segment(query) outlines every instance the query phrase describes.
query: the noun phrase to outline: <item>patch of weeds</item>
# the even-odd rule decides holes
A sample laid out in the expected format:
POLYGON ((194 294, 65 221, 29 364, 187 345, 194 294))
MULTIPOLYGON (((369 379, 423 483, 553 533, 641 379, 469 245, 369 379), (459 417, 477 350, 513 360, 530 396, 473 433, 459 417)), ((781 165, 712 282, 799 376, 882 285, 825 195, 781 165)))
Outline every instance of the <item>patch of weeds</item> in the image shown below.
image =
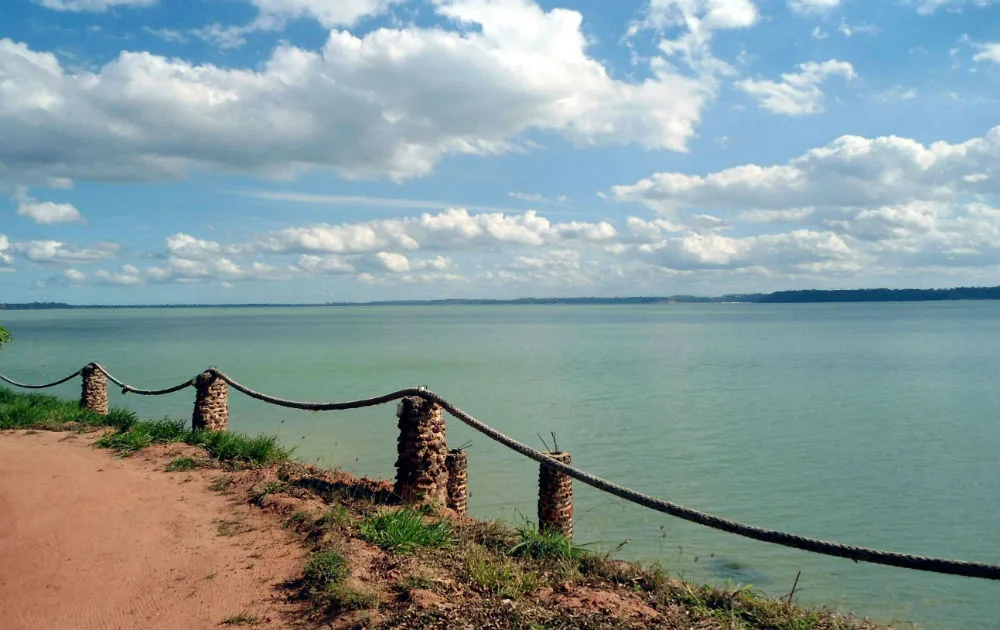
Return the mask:
POLYGON ((415 574, 406 577, 400 584, 401 587, 406 590, 429 590, 433 588, 434 583, 429 579, 424 576, 415 574))
POLYGON ((384 549, 402 552, 408 552, 420 547, 443 548, 448 547, 455 542, 451 525, 442 519, 426 523, 422 514, 408 507, 396 510, 388 511, 366 518, 361 524, 360 532, 363 539, 384 549))
POLYGON ((308 513, 301 511, 296 511, 286 522, 284 527, 294 529, 296 529, 303 524, 308 520, 308 513))
POLYGON ((114 450, 124 456, 130 455, 154 443, 180 442, 188 432, 183 421, 164 418, 158 421, 139 421, 126 428, 114 433, 103 436, 96 442, 97 446, 114 450))
POLYGON ((320 526, 343 528, 349 528, 352 524, 352 514, 344 505, 338 504, 331 508, 321 516, 317 520, 316 524, 320 526))
POLYGON ((336 550, 330 549, 312 554, 303 569, 303 583, 306 593, 314 603, 328 610, 359 610, 375 607, 378 603, 377 595, 370 591, 350 587, 345 584, 349 572, 346 558, 336 550))
POLYGON ((236 433, 201 430, 187 432, 183 440, 189 444, 203 446, 213 458, 223 461, 240 462, 255 466, 261 466, 279 463, 287 460, 291 454, 290 451, 279 446, 277 437, 263 435, 251 437, 241 433, 236 433))
POLYGON ((466 569, 469 581, 482 591, 505 598, 515 599, 535 590, 538 586, 539 580, 537 575, 520 567, 517 563, 506 557, 494 559, 481 547, 472 547, 466 555, 466 569))
POLYGON ((255 528, 242 521, 237 521, 223 520, 218 523, 218 536, 230 537, 249 532, 254 530, 255 528))
POLYGON ((628 585, 635 584, 643 584, 648 576, 648 572, 633 564, 615 559, 608 553, 587 554, 579 559, 579 565, 581 572, 585 575, 615 583, 628 585))
POLYGON ((574 544, 570 538, 557 531, 547 528, 540 530, 533 528, 530 522, 526 522, 519 530, 521 541, 509 549, 509 554, 516 557, 528 557, 538 559, 578 559, 587 554, 587 550, 582 546, 574 544))
POLYGON ((221 622, 222 625, 238 626, 245 625, 253 625, 259 623, 259 618, 256 616, 247 612, 242 612, 226 619, 221 622))
POLYGON ((122 427, 135 420, 135 414, 128 410, 115 408, 105 415, 81 408, 77 400, 65 400, 49 395, 33 393, 27 394, 13 391, 7 388, 0 388, 0 430, 9 429, 24 429, 61 430, 73 425, 122 427))
POLYGON ((264 499, 269 495, 281 492, 286 488, 286 484, 281 482, 273 481, 272 482, 268 482, 252 490, 248 498, 250 502, 259 506, 263 503, 264 499))
POLYGON ((166 472, 180 472, 193 470, 197 468, 197 463, 194 459, 187 457, 173 459, 166 467, 166 472))
POLYGON ((210 491, 223 492, 227 491, 234 481, 230 478, 225 476, 219 476, 214 479, 209 486, 210 491))

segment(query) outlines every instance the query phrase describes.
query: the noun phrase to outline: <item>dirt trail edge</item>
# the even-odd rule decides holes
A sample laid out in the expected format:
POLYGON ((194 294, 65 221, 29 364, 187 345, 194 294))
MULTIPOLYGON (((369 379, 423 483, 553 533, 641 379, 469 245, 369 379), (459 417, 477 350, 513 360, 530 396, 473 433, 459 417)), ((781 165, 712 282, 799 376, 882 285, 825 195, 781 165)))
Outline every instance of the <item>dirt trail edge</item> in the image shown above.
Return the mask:
POLYGON ((222 622, 253 618, 255 629, 294 627, 299 616, 282 585, 300 576, 305 552, 293 536, 272 519, 235 498, 209 489, 214 470, 164 473, 164 466, 175 456, 190 453, 184 445, 156 446, 124 460, 92 447, 94 437, 72 433, 0 431, 0 623, 7 630, 201 629, 226 627, 222 622))

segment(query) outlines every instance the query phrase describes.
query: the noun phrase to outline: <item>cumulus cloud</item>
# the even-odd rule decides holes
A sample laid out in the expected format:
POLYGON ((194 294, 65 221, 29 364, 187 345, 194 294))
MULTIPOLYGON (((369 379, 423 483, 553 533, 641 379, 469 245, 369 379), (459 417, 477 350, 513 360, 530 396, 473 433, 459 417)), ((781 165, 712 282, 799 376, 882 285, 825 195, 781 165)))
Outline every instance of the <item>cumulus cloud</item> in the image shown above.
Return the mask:
POLYGON ((934 13, 937 9, 942 8, 950 10, 959 11, 967 7, 985 7, 997 3, 999 0, 911 0, 911 4, 915 5, 919 14, 924 15, 929 15, 934 13))
POLYGON ((288 19, 310 18, 317 21, 326 28, 332 28, 344 26, 352 26, 364 18, 385 13, 393 4, 399 4, 406 0, 249 0, 260 11, 255 23, 260 28, 272 29, 281 28, 288 19))
POLYGON ((789 0, 788 4, 791 9, 798 13, 823 13, 828 12, 840 6, 842 0, 789 0))
POLYGON ((41 265, 71 265, 95 263, 115 258, 121 248, 117 243, 104 242, 82 247, 74 247, 64 242, 55 240, 34 240, 30 241, 10 243, 8 248, 11 253, 24 258, 29 261, 41 265))
POLYGON ((8 39, 0 40, 0 99, 5 103, 0 118, 0 159, 5 176, 24 184, 57 178, 127 181, 181 178, 194 166, 271 176, 288 176, 311 169, 329 170, 349 178, 387 176, 396 180, 427 175, 444 156, 458 154, 488 155, 520 149, 522 134, 531 130, 550 130, 578 144, 636 144, 651 149, 686 150, 714 86, 680 74, 662 60, 653 60, 648 78, 634 83, 612 78, 605 66, 588 55, 580 12, 558 9, 546 12, 529 0, 439 0, 433 7, 457 29, 423 28, 378 29, 362 36, 334 29, 322 49, 314 52, 282 43, 258 69, 227 68, 160 57, 146 52, 124 52, 97 72, 67 71, 54 55, 8 39))
POLYGON ((978 50, 980 51, 973 56, 973 60, 979 62, 991 62, 1000 64, 1000 42, 995 43, 977 44, 978 50))
POLYGON ((819 113, 823 111, 823 103, 824 95, 819 86, 830 76, 840 75, 849 81, 857 77, 851 63, 832 60, 819 63, 809 62, 797 65, 798 72, 782 74, 781 81, 747 79, 737 82, 736 86, 757 99, 760 107, 777 114, 795 116, 819 113))
POLYGON ((45 225, 81 221, 82 217, 76 207, 68 203, 41 202, 29 196, 26 189, 19 189, 14 197, 18 205, 17 214, 31 219, 39 224, 45 225))
POLYGON ((544 195, 536 193, 508 192, 508 196, 513 198, 532 203, 549 204, 553 204, 557 205, 566 204, 569 200, 568 196, 564 195, 560 195, 552 197, 547 197, 544 195))
POLYGON ((10 265, 13 263, 13 256, 10 251, 10 243, 8 238, 5 234, 0 234, 0 271, 9 270, 10 265))
POLYGON ((158 0, 32 0, 34 3, 46 8, 58 11, 73 12, 103 12, 116 7, 145 7, 152 6, 158 3, 158 0))

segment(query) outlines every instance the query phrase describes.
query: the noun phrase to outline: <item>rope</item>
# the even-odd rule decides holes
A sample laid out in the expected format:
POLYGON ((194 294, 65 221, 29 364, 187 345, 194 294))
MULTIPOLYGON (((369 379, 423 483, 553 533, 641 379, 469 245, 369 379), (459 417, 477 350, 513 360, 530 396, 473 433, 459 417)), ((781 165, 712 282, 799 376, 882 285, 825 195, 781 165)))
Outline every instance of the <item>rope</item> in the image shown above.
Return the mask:
POLYGON ((293 401, 274 397, 258 392, 237 382, 224 373, 214 369, 210 371, 239 391, 253 398, 284 407, 316 411, 354 409, 373 406, 410 396, 416 396, 439 405, 451 415, 485 436, 525 456, 586 484, 630 502, 691 522, 756 540, 820 554, 864 562, 946 574, 995 580, 1000 580, 1000 565, 996 565, 900 553, 848 545, 811 538, 758 527, 727 519, 663 500, 614 483, 552 458, 492 428, 437 394, 423 388, 408 388, 378 397, 345 402, 323 403, 293 401))
POLYGON ((40 385, 31 385, 20 383, 9 378, 2 374, 0 374, 0 379, 14 386, 27 389, 44 389, 53 387, 64 383, 78 376, 82 373, 82 369, 81 369, 60 380, 51 383, 40 385))
POLYGON ((119 380, 98 363, 94 362, 89 365, 98 370, 102 373, 111 381, 122 388, 122 394, 133 393, 145 396, 155 396, 173 393, 194 385, 196 377, 172 387, 156 390, 146 390, 133 387, 119 380))
MULTIPOLYGON (((409 388, 372 398, 344 402, 318 403, 288 400, 267 395, 243 385, 217 369, 211 368, 207 371, 249 397, 282 407, 315 411, 349 410, 374 406, 411 396, 415 396, 439 405, 452 416, 489 438, 531 459, 581 482, 635 504, 691 522, 759 541, 850 560, 944 574, 995 580, 1000 580, 1000 565, 915 555, 848 545, 758 527, 727 519, 663 500, 609 481, 568 464, 563 463, 496 430, 454 405, 439 395, 424 388, 409 388)), ((194 385, 197 377, 173 387, 159 390, 145 390, 134 388, 117 379, 98 363, 91 363, 92 367, 99 370, 110 380, 122 388, 123 393, 131 392, 143 395, 161 395, 175 392, 194 385)), ((0 374, 0 379, 19 387, 38 389, 58 385, 80 375, 81 370, 57 382, 37 386, 21 384, 0 374)))

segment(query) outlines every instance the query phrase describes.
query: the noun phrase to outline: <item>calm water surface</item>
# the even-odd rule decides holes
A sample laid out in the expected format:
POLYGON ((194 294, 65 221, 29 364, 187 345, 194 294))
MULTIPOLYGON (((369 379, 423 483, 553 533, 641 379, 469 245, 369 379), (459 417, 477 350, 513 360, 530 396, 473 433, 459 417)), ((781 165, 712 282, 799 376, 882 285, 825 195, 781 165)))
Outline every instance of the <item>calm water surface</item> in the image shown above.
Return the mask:
MULTIPOLYGON (((252 387, 283 397, 324 401, 363 397, 423 384, 521 441, 540 446, 536 433, 553 431, 579 467, 658 496, 757 525, 855 544, 1000 563, 1000 303, 967 303, 788 305, 356 307, 347 308, 53 311, 7 312, 0 317, 17 339, 0 357, 0 370, 27 381, 52 380, 94 359, 139 388, 173 385, 212 364, 252 387)), ((621 557, 661 562, 689 580, 744 583, 777 595, 788 593, 799 569, 802 600, 929 628, 999 628, 1000 584, 852 563, 736 538, 632 506, 577 484, 577 539, 609 550, 627 539, 621 557)), ((277 433, 302 459, 374 476, 392 476, 396 437, 394 406, 319 415, 270 407, 231 393, 232 430, 277 433)), ((534 520, 537 466, 451 420, 448 439, 456 446, 470 440, 470 510, 474 516, 519 522, 522 514, 534 520)), ((112 395, 112 404, 128 406, 146 415, 189 417, 194 395, 190 390, 162 398, 112 395)), ((62 396, 78 396, 76 381, 54 390, 62 396)))

